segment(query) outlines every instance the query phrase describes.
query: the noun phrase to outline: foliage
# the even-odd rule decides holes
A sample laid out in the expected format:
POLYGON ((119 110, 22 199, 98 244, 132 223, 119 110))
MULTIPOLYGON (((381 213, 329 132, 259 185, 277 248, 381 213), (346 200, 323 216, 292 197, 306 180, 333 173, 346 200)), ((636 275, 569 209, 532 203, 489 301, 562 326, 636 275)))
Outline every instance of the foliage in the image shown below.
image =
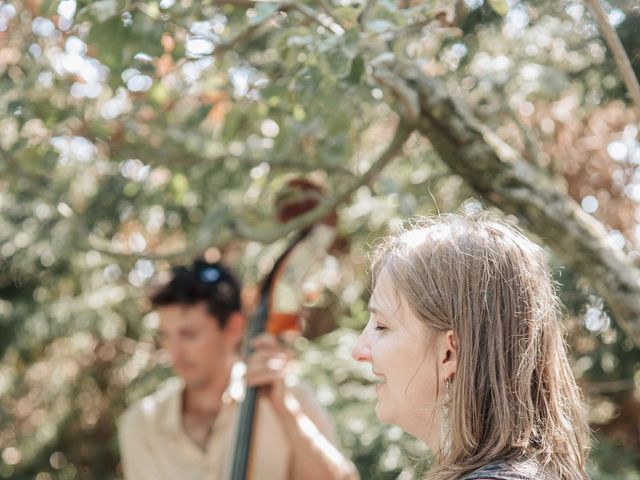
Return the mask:
MULTIPOLYGON (((114 478, 118 476, 115 420, 126 404, 152 390, 168 372, 154 346, 153 330, 157 321, 144 298, 156 273, 198 254, 223 257, 238 268, 251 291, 285 241, 259 242, 264 231, 273 231, 273 199, 290 175, 308 175, 335 193, 352 184, 359 186, 339 207, 341 239, 312 287, 324 293, 308 298, 311 321, 325 313, 343 328, 301 347, 301 370, 335 415, 346 451, 351 452, 364 478, 407 478, 427 454, 411 439, 375 421, 366 374, 348 358, 349 346, 365 320, 367 245, 409 216, 456 210, 473 193, 441 163, 425 139, 413 134, 394 162, 368 184, 357 184, 390 140, 402 101, 374 75, 373 67, 391 54, 415 62, 428 74, 445 78, 451 90, 500 136, 549 173, 589 213, 608 227, 610 243, 629 249, 638 259, 640 182, 637 116, 625 103, 624 87, 585 7, 578 1, 458 1, 454 12, 448 2, 336 1, 302 2, 101 0, 96 2, 27 0, 0 3, 0 112, 0 285, 0 476, 7 478, 114 478)), ((639 351, 611 321, 591 288, 575 273, 559 265, 555 268, 567 309, 567 328, 578 376, 588 396, 591 417, 601 442, 594 452, 593 478, 638 478, 640 401, 639 351)), ((607 6, 636 69, 640 72, 640 51, 636 36, 639 14, 632 1, 619 1, 607 6)))

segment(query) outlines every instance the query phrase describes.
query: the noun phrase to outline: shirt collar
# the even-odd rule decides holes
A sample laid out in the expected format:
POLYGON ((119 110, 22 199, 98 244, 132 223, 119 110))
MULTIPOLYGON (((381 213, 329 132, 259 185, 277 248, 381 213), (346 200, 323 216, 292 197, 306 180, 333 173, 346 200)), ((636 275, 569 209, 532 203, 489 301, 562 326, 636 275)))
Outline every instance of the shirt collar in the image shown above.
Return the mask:
MULTIPOLYGON (((165 431, 177 434, 182 431, 182 418, 183 396, 185 385, 183 380, 178 377, 173 377, 167 381, 158 393, 159 397, 157 402, 156 415, 157 422, 165 431)), ((244 376, 246 372, 246 366, 243 362, 239 361, 232 366, 229 382, 222 396, 223 409, 227 405, 239 403, 244 399, 245 391, 245 387, 244 376)))
POLYGON ((164 387, 160 398, 158 402, 158 407, 156 411, 156 420, 163 430, 172 433, 178 433, 181 429, 182 395, 184 388, 184 381, 178 377, 174 377, 167 381, 164 387))

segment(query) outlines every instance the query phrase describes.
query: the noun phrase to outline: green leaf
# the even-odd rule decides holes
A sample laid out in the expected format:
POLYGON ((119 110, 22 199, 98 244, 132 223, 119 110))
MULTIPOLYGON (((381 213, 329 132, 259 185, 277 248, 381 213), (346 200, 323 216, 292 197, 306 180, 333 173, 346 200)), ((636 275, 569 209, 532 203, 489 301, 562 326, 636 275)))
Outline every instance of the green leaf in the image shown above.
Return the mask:
POLYGON ((286 47, 303 47, 311 45, 313 42, 313 37, 310 35, 293 35, 288 37, 286 43, 286 47))
POLYGON ((355 23, 357 20, 359 15, 364 7, 365 3, 364 2, 359 6, 354 4, 347 6, 338 7, 333 10, 334 15, 343 21, 344 23, 349 24, 355 23))
POLYGON ((170 97, 170 93, 166 86, 161 83, 155 83, 151 89, 149 93, 149 98, 155 105, 160 106, 164 106, 167 102, 170 97))
POLYGON ((380 0, 378 3, 388 11, 391 12, 395 12, 399 9, 398 8, 397 2, 396 2, 392 0, 380 0))
POLYGON ((189 188, 189 179, 182 173, 178 173, 173 176, 171 181, 171 185, 174 195, 175 193, 176 198, 181 199, 188 190, 189 188))
POLYGON ((104 22, 117 15, 119 8, 117 0, 100 0, 98 1, 92 2, 88 8, 91 15, 100 23, 104 22))
POLYGON ((57 2, 55 2, 55 6, 53 0, 44 0, 41 5, 40 10, 41 15, 45 16, 49 16, 55 12, 55 7, 57 6, 57 2))
POLYGON ((508 0, 487 0, 490 6, 499 16, 504 16, 508 13, 510 8, 508 0))
POLYGON ((226 143, 232 141, 240 128, 244 120, 244 113, 237 109, 233 109, 226 114, 224 124, 221 135, 222 137, 222 141, 226 143))
POLYGON ((130 66, 134 55, 139 52, 144 52, 153 57, 161 55, 163 51, 161 41, 164 25, 160 22, 155 22, 141 12, 134 12, 132 19, 133 23, 130 27, 126 27, 119 16, 110 17, 106 22, 94 23, 89 32, 87 42, 93 45, 101 61, 115 74, 110 77, 110 82, 114 87, 121 84, 119 73, 130 66))
POLYGON ((190 128, 195 127, 199 125, 205 120, 211 109, 213 105, 201 105, 193 112, 186 121, 186 126, 190 128))
POLYGON ((328 63, 331 73, 337 78, 344 78, 349 74, 351 70, 352 58, 344 52, 344 48, 339 46, 326 53, 325 57, 328 63))
POLYGON ((396 25, 391 22, 386 20, 379 19, 375 19, 366 23, 367 30, 377 33, 385 32, 393 29, 396 25))
POLYGON ((326 77, 317 67, 307 67, 302 69, 301 69, 294 79, 294 90, 296 95, 296 99, 299 103, 309 105, 313 103, 317 98, 317 96, 320 85, 326 77))
MULTIPOLYGON (((101 62, 108 66, 111 70, 117 72, 122 69, 122 64, 123 54, 126 45, 129 40, 129 32, 118 17, 113 17, 104 22, 96 23, 91 28, 87 39, 88 43, 94 45, 100 57, 101 62)), ((119 83, 117 76, 113 76, 117 83, 119 83)))
POLYGON ((344 135, 333 135, 323 140, 318 146, 318 156, 322 159, 323 163, 331 165, 343 165, 345 161, 349 156, 351 152, 351 148, 349 143, 344 135))
POLYGON ((198 228, 196 235, 196 240, 199 245, 207 246, 206 244, 212 236, 212 232, 216 232, 225 227, 232 215, 228 206, 222 204, 216 206, 206 213, 198 228))
POLYGON ((275 3, 261 3, 255 8, 256 14, 249 19, 249 24, 253 25, 257 25, 265 20, 281 8, 279 4, 275 3))
POLYGON ((348 75, 345 79, 348 82, 352 84, 356 84, 360 83, 363 74, 365 70, 365 64, 363 59, 361 56, 357 56, 353 61, 351 66, 351 70, 348 75))
POLYGON ((346 55, 350 58, 355 58, 359 51, 359 46, 360 36, 358 30, 354 29, 349 29, 343 37, 342 49, 346 55))

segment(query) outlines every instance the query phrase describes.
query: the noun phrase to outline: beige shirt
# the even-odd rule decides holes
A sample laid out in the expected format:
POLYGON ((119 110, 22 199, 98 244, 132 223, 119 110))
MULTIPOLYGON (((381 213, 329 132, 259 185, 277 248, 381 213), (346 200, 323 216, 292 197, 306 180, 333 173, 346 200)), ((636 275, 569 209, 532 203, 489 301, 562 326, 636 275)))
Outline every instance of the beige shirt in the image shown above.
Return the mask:
MULTIPOLYGON (((187 436, 182 425, 182 394, 185 384, 178 378, 171 378, 157 391, 136 403, 126 410, 119 422, 119 441, 125 480, 224 480, 229 477, 234 446, 234 433, 239 412, 239 401, 244 392, 235 366, 229 386, 223 397, 223 405, 215 421, 207 447, 204 451, 187 436)), ((266 398, 261 398, 258 403, 257 425, 255 430, 254 471, 253 480, 285 480, 289 478, 290 459, 291 453, 286 435, 275 412, 266 398)))

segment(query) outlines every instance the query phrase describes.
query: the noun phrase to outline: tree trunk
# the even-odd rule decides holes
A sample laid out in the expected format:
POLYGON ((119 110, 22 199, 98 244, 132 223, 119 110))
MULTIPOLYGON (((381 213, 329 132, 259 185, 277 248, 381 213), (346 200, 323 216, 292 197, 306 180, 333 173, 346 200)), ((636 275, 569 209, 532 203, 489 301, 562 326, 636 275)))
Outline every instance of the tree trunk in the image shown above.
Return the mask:
POLYGON ((483 198, 505 212, 514 214, 523 222, 523 226, 538 236, 553 249, 566 264, 585 277, 606 302, 616 322, 636 345, 640 346, 640 272, 624 251, 612 247, 607 240, 607 230, 600 222, 582 210, 578 204, 553 182, 548 173, 526 161, 520 154, 482 124, 463 102, 449 94, 443 80, 426 76, 417 66, 395 63, 392 69, 410 88, 418 93, 420 110, 416 128, 428 138, 443 161, 460 176, 483 198))

